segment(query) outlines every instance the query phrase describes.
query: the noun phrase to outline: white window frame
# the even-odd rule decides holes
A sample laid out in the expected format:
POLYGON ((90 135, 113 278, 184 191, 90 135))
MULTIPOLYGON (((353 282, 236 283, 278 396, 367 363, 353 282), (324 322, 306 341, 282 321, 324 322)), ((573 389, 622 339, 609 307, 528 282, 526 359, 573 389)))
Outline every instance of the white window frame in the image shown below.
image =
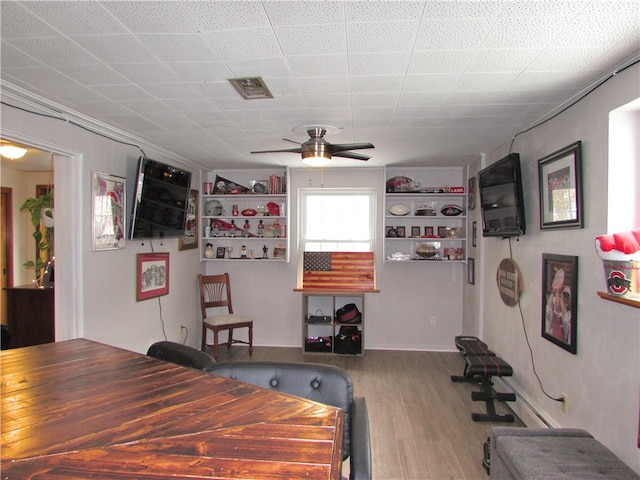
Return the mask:
MULTIPOLYGON (((299 241, 298 250, 302 259, 304 251, 375 251, 376 227, 376 214, 377 192, 375 188, 300 188, 298 202, 299 208, 299 217, 298 221, 299 229, 298 237, 299 241), (368 197, 369 218, 368 223, 369 235, 359 236, 333 237, 329 228, 325 229, 329 235, 314 233, 315 238, 309 238, 306 222, 307 216, 307 204, 309 199, 314 199, 325 196, 334 198, 342 196, 347 197, 356 195, 368 197)), ((345 214, 349 215, 358 215, 358 212, 350 212, 345 210, 345 214)), ((367 214, 363 211, 360 215, 367 214)), ((352 220, 352 216, 347 216, 352 220)))

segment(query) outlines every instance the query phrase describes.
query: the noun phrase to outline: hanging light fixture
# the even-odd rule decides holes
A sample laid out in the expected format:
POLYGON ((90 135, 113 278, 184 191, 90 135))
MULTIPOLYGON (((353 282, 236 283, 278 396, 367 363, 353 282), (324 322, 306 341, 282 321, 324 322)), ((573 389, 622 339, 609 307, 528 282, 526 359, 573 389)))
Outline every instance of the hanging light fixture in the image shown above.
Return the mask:
POLYGON ((27 153, 28 149, 8 144, 2 144, 0 147, 0 155, 13 160, 21 158, 27 153))

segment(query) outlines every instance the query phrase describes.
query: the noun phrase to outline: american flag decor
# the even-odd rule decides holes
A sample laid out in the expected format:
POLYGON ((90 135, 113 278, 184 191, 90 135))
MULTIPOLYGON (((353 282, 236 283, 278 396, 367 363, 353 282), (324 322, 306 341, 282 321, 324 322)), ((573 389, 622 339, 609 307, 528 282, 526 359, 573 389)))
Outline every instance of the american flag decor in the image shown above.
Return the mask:
POLYGON ((374 256, 373 252, 304 252, 303 289, 328 290, 375 290, 375 275, 374 256))

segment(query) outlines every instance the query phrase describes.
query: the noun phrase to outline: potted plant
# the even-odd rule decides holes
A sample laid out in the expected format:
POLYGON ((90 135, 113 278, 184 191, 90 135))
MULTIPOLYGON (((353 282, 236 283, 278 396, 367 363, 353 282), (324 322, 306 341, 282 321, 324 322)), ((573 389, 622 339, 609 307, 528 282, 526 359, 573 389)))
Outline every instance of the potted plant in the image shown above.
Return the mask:
POLYGON ((37 288, 43 288, 43 283, 44 277, 47 272, 47 267, 51 260, 53 228, 53 192, 47 192, 46 194, 36 197, 32 197, 27 199, 20 208, 20 211, 28 210, 31 218, 31 222, 34 227, 33 236, 35 240, 37 253, 35 261, 27 261, 22 265, 26 267, 35 267, 35 272, 36 276, 35 281, 37 288))

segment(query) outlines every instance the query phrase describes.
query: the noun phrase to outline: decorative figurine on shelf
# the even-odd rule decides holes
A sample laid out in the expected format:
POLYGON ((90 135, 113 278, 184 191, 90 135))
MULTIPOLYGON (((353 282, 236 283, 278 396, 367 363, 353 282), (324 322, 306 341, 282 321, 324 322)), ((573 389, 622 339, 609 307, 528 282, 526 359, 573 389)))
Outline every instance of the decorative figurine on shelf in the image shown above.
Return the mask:
POLYGON ((277 218, 274 222, 273 226, 274 228, 274 234, 276 238, 279 238, 280 236, 280 227, 278 219, 277 218))
POLYGON ((211 232, 213 237, 218 237, 219 235, 220 226, 219 222, 215 221, 213 221, 212 224, 211 232))
POLYGON ((236 233, 236 229, 235 220, 231 220, 230 225, 230 237, 235 237, 236 233))
POLYGON ((265 244, 263 247, 263 257, 261 258, 266 259, 268 258, 268 249, 265 244))
POLYGON ((249 220, 245 220, 243 228, 243 236, 245 237, 249 237, 250 235, 250 230, 251 226, 250 225, 249 220))
POLYGON ((241 250, 241 258, 247 258, 247 249, 245 245, 242 245, 241 250))
POLYGON ((204 231, 205 238, 207 238, 211 236, 211 228, 208 224, 206 227, 205 225, 205 233, 204 231))
POLYGON ((264 225, 263 220, 260 220, 258 225, 257 228, 258 233, 258 237, 263 237, 264 235, 264 225))
POLYGON ((212 259, 214 256, 214 251, 213 246, 211 243, 207 243, 204 252, 204 256, 208 259, 212 259))

